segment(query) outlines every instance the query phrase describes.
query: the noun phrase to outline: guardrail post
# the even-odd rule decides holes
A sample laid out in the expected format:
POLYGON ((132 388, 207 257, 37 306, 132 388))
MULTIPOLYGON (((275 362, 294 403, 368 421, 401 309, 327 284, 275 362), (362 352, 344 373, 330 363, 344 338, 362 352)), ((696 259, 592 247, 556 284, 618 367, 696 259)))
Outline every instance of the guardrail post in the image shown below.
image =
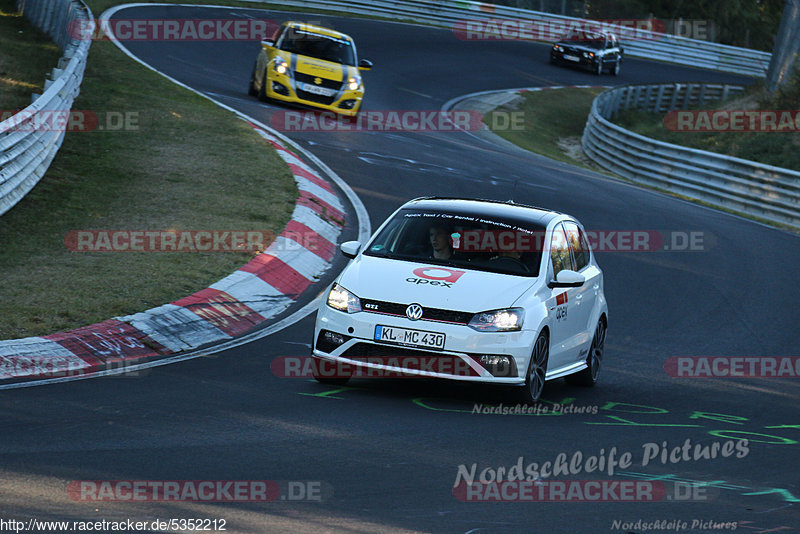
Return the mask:
POLYGON ((673 87, 673 91, 671 99, 670 98, 669 109, 676 109, 676 105, 679 93, 682 87, 681 83, 675 83, 673 87))
POLYGON ((691 94, 693 90, 693 84, 690 83, 686 85, 686 87, 683 102, 681 106, 682 110, 688 109, 691 101, 691 94))
POLYGON ((655 88, 653 85, 648 85, 646 87, 644 107, 642 108, 646 111, 651 111, 650 107, 652 98, 652 93, 655 88))
POLYGON ((625 97, 623 108, 625 110, 629 109, 633 92, 630 87, 625 87, 618 89, 623 92, 625 97))
POLYGON ((661 112, 663 93, 664 95, 665 86, 661 84, 658 88, 657 96, 656 99, 655 106, 653 111, 657 113, 661 112))
POLYGON ((610 116, 615 119, 619 112, 620 104, 623 95, 623 91, 618 90, 613 92, 613 96, 614 95, 612 108, 610 116))
POLYGON ((701 107, 704 105, 705 99, 706 88, 706 84, 701 84, 699 92, 698 101, 698 106, 701 107))

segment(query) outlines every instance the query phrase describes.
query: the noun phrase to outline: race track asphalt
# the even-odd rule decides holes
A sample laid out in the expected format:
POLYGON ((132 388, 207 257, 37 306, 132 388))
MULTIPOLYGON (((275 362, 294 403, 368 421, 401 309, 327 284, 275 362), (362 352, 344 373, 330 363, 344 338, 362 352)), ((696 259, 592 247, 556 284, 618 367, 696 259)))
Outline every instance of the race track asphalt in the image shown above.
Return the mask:
MULTIPOLYGON (((353 380, 345 390, 275 375, 269 365, 281 356, 307 356, 313 329, 313 315, 265 339, 210 357, 153 369, 132 377, 106 378, 1 392, 0 472, 3 516, 83 519, 226 518, 231 532, 387 532, 560 533, 641 532, 631 526, 641 520, 736 522, 741 532, 789 532, 799 527, 797 465, 800 455, 797 379, 684 379, 668 377, 663 364, 672 356, 798 356, 797 263, 800 241, 795 235, 538 156, 494 145, 463 132, 306 132, 287 134, 326 163, 354 189, 366 205, 374 228, 404 200, 429 195, 508 199, 571 213, 589 229, 613 231, 703 232, 702 251, 598 252, 611 314, 604 366, 597 388, 583 390, 555 380, 544 389, 547 401, 587 408, 589 413, 549 416, 473 414, 474 405, 507 402, 503 389, 419 380, 353 380), (702 483, 690 500, 675 494, 658 502, 461 502, 452 493, 459 465, 489 468, 555 460, 558 454, 608 455, 611 449, 632 454, 633 464, 612 474, 585 473, 569 478, 627 481, 659 477, 670 492, 675 480, 702 483), (222 503, 79 502, 66 495, 67 483, 78 480, 257 480, 320 481, 329 493, 322 502, 222 503), (645 445, 711 444, 749 438, 746 456, 643 463, 645 445)), ((751 83, 747 78, 629 58, 620 77, 602 76, 548 65, 546 45, 515 42, 464 42, 447 30, 375 21, 235 9, 147 6, 119 11, 115 18, 253 18, 318 20, 355 37, 360 55, 376 64, 364 77, 367 90, 364 110, 438 110, 448 100, 470 92, 530 86, 706 81, 751 83)), ((266 124, 285 108, 261 103, 247 95, 247 82, 259 44, 251 42, 127 42, 126 46, 148 64, 266 124)), ((721 532, 695 527, 690 532, 721 532)))

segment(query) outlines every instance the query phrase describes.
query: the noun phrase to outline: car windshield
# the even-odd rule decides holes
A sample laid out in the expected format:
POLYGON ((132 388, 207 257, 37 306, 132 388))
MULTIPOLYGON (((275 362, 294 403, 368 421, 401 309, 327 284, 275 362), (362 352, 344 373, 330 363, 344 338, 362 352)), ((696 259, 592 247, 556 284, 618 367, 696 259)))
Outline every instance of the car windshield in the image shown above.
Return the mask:
POLYGON ((526 221, 510 220, 468 213, 407 209, 399 212, 368 245, 364 255, 390 259, 430 263, 489 272, 534 277, 538 276, 545 228, 526 221))
POLYGON ((603 35, 583 32, 574 32, 564 39, 563 42, 567 44, 577 45, 589 47, 596 49, 601 49, 604 45, 604 39, 603 35))
POLYGON ((298 28, 288 28, 279 46, 281 50, 306 56, 342 64, 355 66, 355 55, 353 45, 349 39, 337 38, 302 30, 298 28))

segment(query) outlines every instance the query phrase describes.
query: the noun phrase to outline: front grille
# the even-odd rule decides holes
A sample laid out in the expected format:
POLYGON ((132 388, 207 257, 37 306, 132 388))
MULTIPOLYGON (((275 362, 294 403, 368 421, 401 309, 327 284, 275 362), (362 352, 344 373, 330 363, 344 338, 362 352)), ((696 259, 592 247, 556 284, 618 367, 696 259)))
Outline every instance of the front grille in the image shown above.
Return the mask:
POLYGON ((299 82, 306 83, 332 89, 339 90, 342 85, 342 81, 333 80, 316 76, 295 72, 294 75, 295 80, 299 82), (319 84, 315 83, 315 78, 319 78, 321 81, 319 84))
POLYGON ((380 364, 403 369, 416 370, 422 370, 458 376, 480 376, 478 372, 471 368, 468 363, 458 356, 431 352, 411 348, 407 348, 388 345, 380 345, 364 342, 355 344, 344 352, 341 356, 353 360, 368 363, 380 364))
POLYGON ((296 93, 299 98, 309 101, 325 105, 330 105, 335 101, 336 95, 331 96, 327 96, 319 95, 305 91, 297 89, 296 93))
MULTIPOLYGON (((474 314, 473 313, 442 309, 423 307, 423 314, 420 320, 424 320, 464 325, 468 324, 474 314)), ((365 311, 387 315, 402 317, 406 317, 405 310, 409 304, 404 304, 373 300, 362 299, 362 307, 365 311)))

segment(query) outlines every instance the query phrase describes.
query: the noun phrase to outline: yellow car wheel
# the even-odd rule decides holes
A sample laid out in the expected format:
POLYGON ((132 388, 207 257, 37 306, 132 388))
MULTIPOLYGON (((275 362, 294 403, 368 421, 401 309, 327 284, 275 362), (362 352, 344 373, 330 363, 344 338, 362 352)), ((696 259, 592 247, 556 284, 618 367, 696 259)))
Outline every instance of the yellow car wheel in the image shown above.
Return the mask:
POLYGON ((260 87, 257 94, 259 101, 265 102, 269 100, 266 93, 267 81, 268 83, 266 72, 263 75, 260 87))
POLYGON ((251 96, 257 96, 258 92, 255 88, 255 83, 256 69, 257 65, 258 64, 254 65, 253 71, 251 75, 249 84, 248 93, 251 96))

